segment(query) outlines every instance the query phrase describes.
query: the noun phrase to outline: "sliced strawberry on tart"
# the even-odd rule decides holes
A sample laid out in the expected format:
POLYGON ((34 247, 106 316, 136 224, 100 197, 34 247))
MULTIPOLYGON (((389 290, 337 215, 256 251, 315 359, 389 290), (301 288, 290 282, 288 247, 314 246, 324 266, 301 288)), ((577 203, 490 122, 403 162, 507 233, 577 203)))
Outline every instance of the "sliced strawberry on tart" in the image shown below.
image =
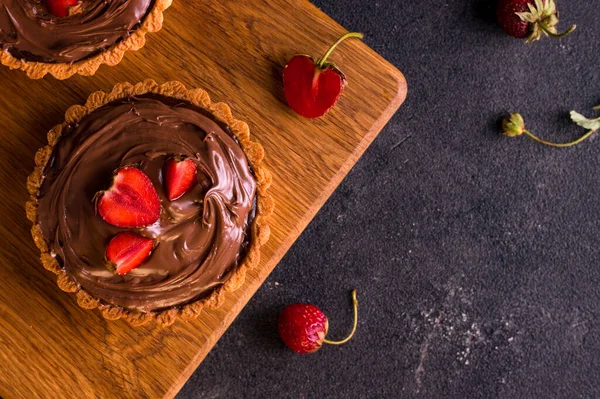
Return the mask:
POLYGON ((169 201, 173 201, 179 198, 189 191, 196 179, 197 169, 196 165, 192 159, 182 159, 182 157, 172 157, 167 160, 165 164, 165 188, 167 192, 167 197, 169 201))
POLYGON ((114 271, 117 275, 124 275, 141 265, 149 256, 153 248, 155 243, 153 239, 146 238, 131 232, 120 232, 110 240, 106 248, 106 264, 109 269, 114 271))
POLYGON ((100 215, 106 222, 118 227, 133 228, 146 226, 154 223, 159 219, 160 213, 160 200, 151 180, 144 172, 133 166, 126 166, 118 169, 115 173, 112 186, 108 190, 97 193, 98 205, 98 211, 100 215))

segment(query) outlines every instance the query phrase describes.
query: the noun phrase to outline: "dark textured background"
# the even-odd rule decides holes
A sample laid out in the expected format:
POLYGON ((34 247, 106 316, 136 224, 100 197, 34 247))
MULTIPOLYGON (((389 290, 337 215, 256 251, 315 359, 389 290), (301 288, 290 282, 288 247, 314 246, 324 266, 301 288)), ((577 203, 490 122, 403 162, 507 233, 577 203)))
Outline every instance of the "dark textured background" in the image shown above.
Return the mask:
POLYGON ((319 0, 314 2, 348 29, 365 32, 366 42, 406 74, 409 88, 408 99, 178 395, 178 398, 281 397, 418 397, 493 398, 497 397, 548 398, 600 397, 600 304, 599 199, 600 140, 595 137, 572 149, 546 148, 523 137, 510 139, 499 135, 499 121, 509 110, 522 113, 531 131, 557 141, 573 139, 586 131, 569 123, 568 110, 575 109, 591 117, 593 106, 600 104, 598 0, 560 1, 562 29, 576 22, 579 28, 569 37, 559 40, 546 40, 528 45, 504 35, 494 19, 495 0, 410 1, 319 0), (358 334, 342 347, 328 346, 311 355, 296 355, 282 345, 275 330, 278 312, 287 304, 306 301, 320 306, 329 317, 331 338, 343 337, 351 326, 350 288, 358 288, 360 305, 358 334))

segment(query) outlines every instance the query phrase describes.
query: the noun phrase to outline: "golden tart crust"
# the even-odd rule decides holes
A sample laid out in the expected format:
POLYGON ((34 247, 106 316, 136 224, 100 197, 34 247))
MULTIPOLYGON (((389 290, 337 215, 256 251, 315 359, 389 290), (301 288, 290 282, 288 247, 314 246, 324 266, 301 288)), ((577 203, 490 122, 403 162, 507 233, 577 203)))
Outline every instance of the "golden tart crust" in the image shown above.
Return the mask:
POLYGON ((274 201, 267 191, 272 181, 272 174, 264 165, 264 150, 261 144, 251 141, 248 124, 233 118, 229 106, 224 103, 212 103, 207 92, 201 89, 187 89, 181 82, 173 81, 160 85, 151 79, 137 84, 121 83, 116 85, 110 93, 99 91, 91 94, 84 105, 74 105, 66 111, 64 122, 52 128, 47 135, 48 145, 38 150, 35 156, 35 169, 26 182, 30 197, 26 205, 26 215, 33 224, 31 232, 34 242, 41 252, 41 262, 44 268, 57 275, 57 284, 63 291, 75 294, 79 305, 86 309, 99 309, 103 317, 109 320, 125 319, 133 325, 143 325, 154 319, 158 325, 167 326, 171 324, 179 317, 185 320, 197 319, 203 309, 214 309, 222 304, 226 293, 236 291, 244 282, 247 271, 257 266, 260 259, 260 248, 268 241, 270 234, 268 220, 273 211, 274 201), (210 112, 214 117, 228 126, 237 139, 254 173, 257 184, 256 199, 257 197, 256 214, 251 226, 250 246, 245 257, 225 283, 214 290, 209 296, 184 305, 146 313, 106 303, 90 295, 69 276, 50 252, 48 243, 44 237, 38 221, 38 195, 43 179, 43 174, 55 146, 60 140, 65 127, 81 120, 84 116, 108 103, 118 99, 152 93, 187 101, 210 112))
POLYGON ((120 62, 127 51, 136 51, 144 46, 146 34, 150 32, 157 32, 162 28, 164 11, 172 4, 172 0, 155 0, 153 7, 146 16, 142 24, 129 36, 117 44, 96 55, 74 63, 49 63, 29 61, 16 58, 6 51, 0 51, 0 63, 12 69, 18 69, 24 71, 32 79, 38 79, 43 78, 46 74, 50 74, 59 80, 67 79, 76 74, 84 76, 93 76, 102 63, 113 67, 120 62))

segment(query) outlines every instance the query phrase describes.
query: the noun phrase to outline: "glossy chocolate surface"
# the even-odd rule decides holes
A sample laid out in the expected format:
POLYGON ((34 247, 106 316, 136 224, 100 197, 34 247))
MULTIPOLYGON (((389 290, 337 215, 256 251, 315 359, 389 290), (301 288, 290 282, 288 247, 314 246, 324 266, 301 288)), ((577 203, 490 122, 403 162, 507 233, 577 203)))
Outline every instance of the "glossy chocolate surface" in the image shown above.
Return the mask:
POLYGON ((188 103, 155 95, 148 95, 116 101, 92 112, 75 125, 66 128, 47 165, 38 200, 39 223, 51 250, 70 276, 90 294, 108 303, 142 311, 156 310, 186 303, 209 294, 216 287, 222 284, 239 263, 249 242, 249 228, 254 208, 256 183, 243 151, 226 127, 216 122, 210 115, 188 103), (159 221, 147 227, 130 230, 157 241, 157 246, 144 264, 124 276, 115 275, 104 266, 105 246, 112 236, 123 230, 106 223, 96 212, 94 195, 110 186, 114 170, 124 165, 136 165, 150 177, 161 199, 161 215, 159 221), (163 173, 165 160, 174 155, 189 157, 197 164, 197 185, 177 200, 168 202, 164 188, 163 173))
POLYGON ((56 17, 49 12, 43 0, 0 0, 0 48, 19 59, 50 63, 72 63, 85 59, 113 46, 127 37, 138 27, 153 6, 154 0, 86 0, 82 2, 81 11, 71 16, 60 18, 56 17))

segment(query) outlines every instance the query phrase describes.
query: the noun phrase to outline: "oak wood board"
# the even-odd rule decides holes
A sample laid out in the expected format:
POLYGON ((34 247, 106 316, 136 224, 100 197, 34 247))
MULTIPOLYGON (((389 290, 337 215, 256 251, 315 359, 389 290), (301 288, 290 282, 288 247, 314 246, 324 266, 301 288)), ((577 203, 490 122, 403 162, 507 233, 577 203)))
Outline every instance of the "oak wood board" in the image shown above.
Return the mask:
POLYGON ((314 216, 404 100, 407 88, 403 74, 359 40, 346 41, 330 58, 344 70, 349 82, 341 99, 333 110, 323 118, 312 120, 298 116, 285 104, 280 73, 287 60, 297 53, 321 55, 331 43, 346 31, 309 2, 288 0, 222 1, 176 1, 166 12, 164 27, 159 33, 149 35, 147 45, 139 51, 127 53, 123 61, 115 67, 102 66, 93 77, 75 77, 62 82, 50 77, 30 81, 23 72, 0 68, 0 202, 0 237, 0 398, 172 398, 176 394, 314 216), (35 151, 46 143, 46 131, 61 121, 68 106, 83 103, 90 92, 109 89, 118 82, 138 82, 150 77, 160 83, 176 79, 191 87, 200 87, 208 91, 213 101, 223 101, 231 106, 234 117, 248 123, 253 137, 265 147, 267 164, 275 176, 270 191, 277 203, 271 222, 271 238, 263 249, 259 266, 250 272, 242 288, 226 297, 224 304, 216 310, 204 311, 198 320, 191 322, 178 321, 168 328, 157 328, 152 325, 134 328, 124 321, 105 321, 98 312, 79 309, 74 297, 61 291, 55 284, 55 276, 43 269, 39 261, 39 252, 32 241, 24 207, 28 197, 25 182, 32 170, 35 151))

